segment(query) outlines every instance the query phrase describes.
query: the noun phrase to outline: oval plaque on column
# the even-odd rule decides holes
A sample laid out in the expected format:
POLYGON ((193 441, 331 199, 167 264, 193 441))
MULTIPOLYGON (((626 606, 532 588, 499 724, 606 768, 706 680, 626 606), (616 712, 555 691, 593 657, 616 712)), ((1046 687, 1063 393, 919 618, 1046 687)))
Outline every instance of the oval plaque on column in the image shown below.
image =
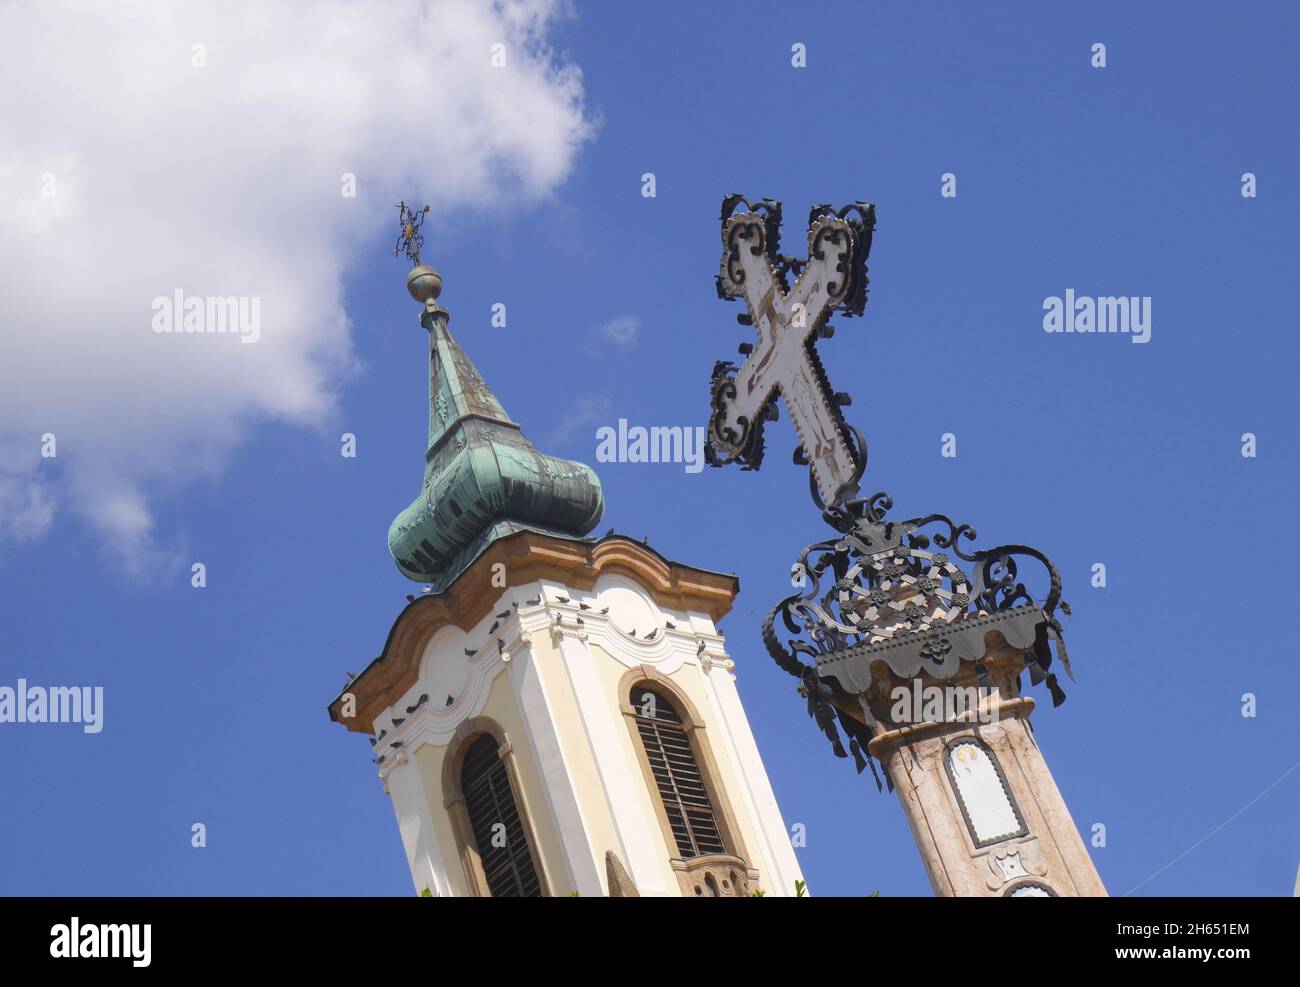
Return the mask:
POLYGON ((947 752, 945 765, 973 841, 978 848, 1027 834, 1027 829, 994 755, 984 744, 973 738, 964 738, 951 744, 947 752))

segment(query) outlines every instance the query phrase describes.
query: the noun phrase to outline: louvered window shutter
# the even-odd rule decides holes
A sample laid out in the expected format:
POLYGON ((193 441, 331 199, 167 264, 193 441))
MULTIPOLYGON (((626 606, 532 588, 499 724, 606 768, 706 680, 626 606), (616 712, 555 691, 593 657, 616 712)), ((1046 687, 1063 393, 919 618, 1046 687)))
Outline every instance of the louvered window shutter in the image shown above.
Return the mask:
POLYGON ((462 768, 462 788, 473 835, 488 888, 493 897, 541 897, 540 883, 505 767, 499 756, 499 746, 495 738, 485 734, 472 743, 465 755, 462 768))
POLYGON ((680 856, 685 859, 708 854, 724 854, 726 850, 690 738, 675 707, 661 694, 648 689, 633 689, 630 699, 636 713, 635 722, 680 856))

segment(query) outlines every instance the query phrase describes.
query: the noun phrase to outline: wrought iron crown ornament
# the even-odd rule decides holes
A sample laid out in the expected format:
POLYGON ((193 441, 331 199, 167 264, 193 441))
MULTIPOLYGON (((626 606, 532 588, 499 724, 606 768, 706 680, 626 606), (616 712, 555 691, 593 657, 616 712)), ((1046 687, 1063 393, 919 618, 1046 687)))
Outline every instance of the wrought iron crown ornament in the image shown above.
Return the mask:
POLYGON ((866 722, 845 714, 842 700, 864 696, 873 684, 873 663, 882 662, 900 679, 951 679, 966 665, 972 665, 980 685, 993 686, 985 662, 987 634, 997 631, 1012 647, 1023 650, 1031 684, 1045 683, 1056 707, 1066 698, 1052 666, 1056 659, 1073 680, 1058 610, 1068 616, 1071 608, 1062 599, 1060 573, 1042 552, 1021 544, 974 550, 975 529, 939 513, 892 522, 885 519, 894 503, 885 493, 824 509, 823 516, 839 535, 807 546, 791 569, 805 589, 777 603, 762 621, 764 645, 778 666, 800 680, 808 711, 840 757, 854 756, 859 773, 871 762, 866 750, 876 724, 865 702, 857 701, 866 722), (1036 593, 1021 579, 1019 565, 1027 560, 1041 566, 1036 593), (844 749, 836 723, 849 738, 849 752, 844 749), (788 637, 778 636, 778 618, 788 637))
POLYGON ((1020 544, 975 550, 976 530, 939 513, 890 522, 891 498, 884 492, 861 498, 858 487, 867 463, 866 441, 841 413, 851 397, 833 390, 815 348, 816 339, 831 337, 830 314, 862 315, 867 297, 867 261, 875 223, 875 206, 860 201, 837 210, 821 204, 809 211, 807 259, 790 258, 780 251, 781 203, 729 194, 722 203, 722 261, 716 281, 719 298, 744 300, 747 310, 737 321, 756 330, 759 341, 740 345, 744 365, 719 360, 712 373, 707 459, 715 467, 738 461, 745 469, 759 469, 764 455, 763 423, 776 419, 775 398, 783 397, 799 438, 794 463, 809 466, 813 500, 837 536, 807 546, 791 569, 801 591, 779 602, 763 620, 763 641, 777 665, 799 679, 809 712, 841 757, 854 756, 859 773, 871 762, 866 748, 875 730, 889 729, 874 717, 863 698, 873 684, 873 663, 882 662, 899 678, 949 679, 971 665, 981 685, 992 684, 985 663, 987 634, 997 631, 1012 648, 1021 650, 1032 684, 1046 683, 1056 706, 1065 698, 1051 664, 1056 659, 1073 679, 1057 609, 1068 616, 1058 571, 1044 553, 1020 544), (1042 565, 1038 596, 1020 579, 1018 559, 1042 565), (836 725, 850 738, 847 753, 836 725), (778 620, 789 636, 778 635, 778 620))

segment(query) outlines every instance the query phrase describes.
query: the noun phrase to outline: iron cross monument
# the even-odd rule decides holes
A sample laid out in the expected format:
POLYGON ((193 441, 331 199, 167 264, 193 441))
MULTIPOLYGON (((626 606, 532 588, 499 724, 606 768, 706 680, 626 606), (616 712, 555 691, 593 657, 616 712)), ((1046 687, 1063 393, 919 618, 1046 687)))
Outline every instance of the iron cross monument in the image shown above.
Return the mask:
POLYGON ((1068 615, 1057 570, 1043 553, 1021 544, 974 550, 975 530, 940 513, 889 521, 892 500, 885 492, 863 497, 858 489, 867 461, 866 441, 842 416, 850 397, 833 391, 816 351, 816 340, 832 335, 831 314, 861 315, 866 303, 868 258, 876 219, 874 205, 859 201, 838 210, 820 204, 809 212, 806 258, 790 258, 780 251, 781 203, 730 195, 722 203, 722 261, 716 281, 719 297, 745 302, 737 321, 754 329, 757 340, 740 344, 743 365, 719 360, 712 373, 707 455, 710 465, 759 469, 764 455, 764 424, 776 417, 776 399, 783 399, 799 440, 794 462, 809 465, 813 500, 835 535, 806 548, 790 570, 796 591, 771 609, 762 625, 764 644, 779 667, 799 679, 807 709, 839 757, 853 757, 859 772, 882 763, 887 786, 897 790, 936 894, 1020 896, 1105 895, 1105 891, 1028 727, 1035 700, 1021 693, 1022 672, 1033 685, 1045 684, 1055 706, 1066 698, 1052 666, 1070 667, 1057 610, 1068 615), (1041 565, 1036 593, 1021 581, 1017 567, 1027 559, 1041 565), (956 696, 959 705, 902 702, 930 689, 941 701, 956 696))

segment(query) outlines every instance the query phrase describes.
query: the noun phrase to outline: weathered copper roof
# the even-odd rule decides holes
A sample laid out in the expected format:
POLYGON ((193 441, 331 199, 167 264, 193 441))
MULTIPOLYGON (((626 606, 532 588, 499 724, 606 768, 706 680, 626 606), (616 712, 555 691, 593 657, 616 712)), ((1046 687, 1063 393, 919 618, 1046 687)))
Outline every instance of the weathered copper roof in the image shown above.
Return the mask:
POLYGON ((450 583, 496 539, 526 528, 562 535, 584 535, 599 521, 604 507, 599 479, 586 464, 546 456, 538 451, 509 416, 448 330, 449 312, 436 304, 435 298, 428 299, 421 323, 430 335, 430 390, 429 435, 423 491, 392 523, 388 538, 390 551, 402 572, 413 580, 434 584, 435 593, 450 583))

